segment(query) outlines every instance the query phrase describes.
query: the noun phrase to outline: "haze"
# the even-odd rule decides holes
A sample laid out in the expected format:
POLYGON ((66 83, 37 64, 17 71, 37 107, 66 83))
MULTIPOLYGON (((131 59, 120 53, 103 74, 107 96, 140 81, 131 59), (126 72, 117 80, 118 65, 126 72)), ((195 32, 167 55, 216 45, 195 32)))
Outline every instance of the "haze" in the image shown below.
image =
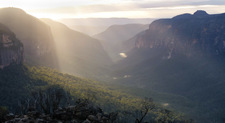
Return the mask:
POLYGON ((142 123, 146 122, 163 123, 225 123, 225 97, 225 20, 225 0, 168 0, 123 0, 38 0, 0 0, 0 122, 23 122, 83 122, 120 123, 142 123), (55 89, 61 90, 59 94, 55 89))

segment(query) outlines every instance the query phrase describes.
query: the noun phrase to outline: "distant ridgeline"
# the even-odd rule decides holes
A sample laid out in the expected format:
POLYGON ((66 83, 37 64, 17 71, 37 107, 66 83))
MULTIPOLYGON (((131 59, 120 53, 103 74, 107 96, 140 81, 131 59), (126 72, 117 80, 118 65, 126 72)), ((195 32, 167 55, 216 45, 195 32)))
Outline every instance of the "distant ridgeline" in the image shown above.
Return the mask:
POLYGON ((15 34, 12 32, 5 26, 1 24, 0 25, 0 69, 1 69, 11 64, 12 63, 21 64, 23 61, 23 44, 17 39, 16 38, 15 34))
POLYGON ((136 48, 161 49, 165 49, 163 50, 167 53, 168 59, 175 54, 179 54, 180 53, 187 56, 201 55, 214 56, 224 56, 225 54, 225 13, 221 14, 209 15, 205 11, 199 10, 193 14, 184 14, 176 16, 170 19, 160 19, 155 21, 150 25, 148 30, 141 36, 137 37, 135 45, 136 48))

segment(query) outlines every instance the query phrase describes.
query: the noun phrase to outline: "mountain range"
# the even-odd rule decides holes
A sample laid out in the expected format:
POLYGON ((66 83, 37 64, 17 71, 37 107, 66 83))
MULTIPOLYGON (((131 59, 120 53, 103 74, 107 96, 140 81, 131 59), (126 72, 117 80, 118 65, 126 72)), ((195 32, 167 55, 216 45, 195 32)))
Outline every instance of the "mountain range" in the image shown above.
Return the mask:
MULTIPOLYGON (((225 94, 224 87, 225 87, 224 76, 225 71, 224 58, 224 44, 225 24, 224 20, 225 18, 224 14, 209 15, 204 11, 200 10, 192 14, 184 14, 176 16, 170 19, 160 19, 153 22, 149 25, 149 29, 141 33, 135 37, 133 37, 134 45, 132 49, 126 53, 127 57, 111 68, 114 69, 115 82, 122 83, 125 85, 133 86, 148 90, 148 89, 160 92, 175 94, 184 96, 198 103, 197 108, 206 113, 201 116, 192 116, 198 118, 202 117, 202 121, 207 122, 214 118, 216 119, 214 115, 222 114, 225 101, 222 95, 225 94)), ((192 114, 196 115, 196 112, 192 114)), ((201 113, 197 115, 203 114, 201 113)))
MULTIPOLYGON (((73 80, 85 82, 84 80, 63 73, 67 73, 87 78, 103 81, 107 81, 111 87, 115 87, 122 92, 130 93, 139 97, 148 96, 152 96, 161 101, 165 107, 172 108, 184 112, 188 116, 199 122, 205 123, 214 121, 223 122, 224 107, 225 81, 224 75, 225 71, 225 66, 224 62, 225 54, 225 14, 217 14, 211 15, 201 10, 197 11, 193 14, 184 14, 176 16, 172 18, 155 20, 149 26, 141 24, 113 25, 106 30, 92 37, 80 32, 73 30, 64 24, 48 19, 38 19, 17 8, 4 8, 0 10, 0 44, 0 62, 1 68, 9 67, 8 73, 3 74, 0 78, 2 87, 6 85, 10 88, 10 84, 4 84, 4 81, 11 81, 15 83, 16 76, 22 76, 17 84, 21 84, 20 88, 17 92, 21 91, 25 88, 30 88, 34 80, 34 86, 39 86, 39 83, 46 82, 50 82, 54 84, 59 84, 67 89, 71 89, 69 84, 74 85, 71 92, 75 87, 79 90, 73 80), (49 68, 32 68, 24 66, 21 67, 15 66, 14 61, 18 64, 24 64, 50 67, 61 71, 62 73, 49 68), (15 73, 11 78, 7 78, 10 72, 15 73), (123 53, 123 58, 119 58, 119 53, 123 53), (27 86, 21 81, 26 80, 27 86), (13 69, 19 69, 15 72, 13 69), (162 99, 161 96, 166 98, 162 99)), ((104 100, 98 96, 105 103, 110 104, 111 97, 121 103, 132 100, 118 95, 113 91, 116 97, 108 96, 112 92, 103 90, 102 92, 96 91, 104 87, 93 85, 94 81, 88 81, 88 87, 79 92, 79 97, 88 96, 89 89, 94 89, 97 93, 91 93, 91 95, 104 93, 104 100)), ((3 91, 10 95, 11 91, 7 91, 2 88, 3 91)), ((5 72, 4 69, 0 69, 1 74, 5 72)), ((8 102, 4 100, 4 105, 8 102)), ((23 91, 22 95, 27 93, 23 91)), ((75 23, 72 18, 72 23, 75 23)))
POLYGON ((60 19, 59 22, 63 23, 72 29, 89 35, 92 36, 100 33, 103 32, 108 28, 113 25, 118 25, 135 24, 148 24, 155 20, 154 18, 138 18, 140 19, 134 18, 63 18, 65 19, 60 19))
POLYGON ((73 30, 61 23, 46 19, 41 20, 32 16, 28 14, 24 11, 20 9, 16 8, 2 8, 0 11, 0 23, 5 25, 13 32, 14 32, 18 39, 23 43, 24 47, 24 61, 26 64, 46 66, 54 68, 62 71, 67 73, 74 74, 78 76, 89 77, 104 76, 108 76, 103 73, 107 73, 106 67, 112 62, 104 50, 99 41, 87 35, 73 30))

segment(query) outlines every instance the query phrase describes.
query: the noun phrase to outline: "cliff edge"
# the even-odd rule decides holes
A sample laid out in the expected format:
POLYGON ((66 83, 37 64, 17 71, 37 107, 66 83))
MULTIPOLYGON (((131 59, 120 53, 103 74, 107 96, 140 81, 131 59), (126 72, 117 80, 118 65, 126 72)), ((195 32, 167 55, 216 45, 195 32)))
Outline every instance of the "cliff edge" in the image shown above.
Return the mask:
POLYGON ((211 15, 208 14, 204 11, 200 10, 192 14, 184 14, 176 16, 170 19, 163 19, 157 20, 150 24, 149 29, 141 36, 137 38, 135 46, 138 48, 163 49, 169 54, 183 54, 187 56, 192 56, 197 54, 215 56, 225 56, 225 24, 224 20, 225 18, 225 14, 221 14, 211 15))

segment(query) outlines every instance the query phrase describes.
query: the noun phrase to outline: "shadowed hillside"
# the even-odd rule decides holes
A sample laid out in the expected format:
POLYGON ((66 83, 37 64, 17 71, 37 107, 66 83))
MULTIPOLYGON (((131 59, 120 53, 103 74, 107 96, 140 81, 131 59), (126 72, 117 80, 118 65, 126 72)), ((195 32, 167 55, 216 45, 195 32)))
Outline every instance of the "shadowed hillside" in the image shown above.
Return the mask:
POLYGON ((189 115, 194 115, 195 118, 202 122, 206 122, 213 121, 222 122, 224 110, 224 105, 225 101, 222 95, 225 95, 225 79, 224 75, 225 71, 224 58, 225 58, 224 51, 225 53, 224 42, 224 35, 225 31, 224 14, 210 15, 203 11, 198 11, 192 15, 193 14, 183 14, 170 19, 163 19, 157 20, 151 23, 148 30, 134 37, 135 43, 132 50, 128 52, 126 52, 127 58, 121 61, 111 69, 114 69, 114 76, 117 78, 116 81, 125 85, 132 85, 146 90, 151 89, 160 92, 170 93, 184 96, 199 103, 196 109, 201 109, 200 113, 195 112, 195 113, 189 115))

